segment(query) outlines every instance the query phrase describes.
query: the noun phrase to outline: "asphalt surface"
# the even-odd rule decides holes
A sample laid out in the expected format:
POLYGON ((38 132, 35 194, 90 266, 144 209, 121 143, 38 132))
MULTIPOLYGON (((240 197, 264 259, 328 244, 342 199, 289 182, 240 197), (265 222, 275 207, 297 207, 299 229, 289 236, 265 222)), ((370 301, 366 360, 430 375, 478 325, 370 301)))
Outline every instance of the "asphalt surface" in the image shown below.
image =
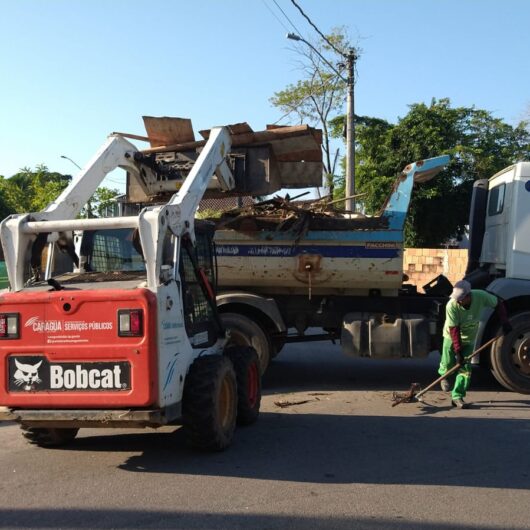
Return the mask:
POLYGON ((82 430, 69 449, 43 449, 26 444, 16 425, 0 424, 0 528, 80 528, 273 529, 413 529, 530 528, 530 397, 504 391, 485 373, 475 373, 469 398, 475 404, 471 410, 454 410, 447 395, 437 390, 426 395, 426 403, 391 406, 392 391, 405 391, 414 380, 426 385, 436 377, 436 354, 423 361, 380 362, 346 358, 328 342, 288 346, 273 362, 264 379, 264 393, 261 417, 255 425, 237 430, 233 446, 223 453, 205 454, 187 449, 180 429, 140 430, 82 430))

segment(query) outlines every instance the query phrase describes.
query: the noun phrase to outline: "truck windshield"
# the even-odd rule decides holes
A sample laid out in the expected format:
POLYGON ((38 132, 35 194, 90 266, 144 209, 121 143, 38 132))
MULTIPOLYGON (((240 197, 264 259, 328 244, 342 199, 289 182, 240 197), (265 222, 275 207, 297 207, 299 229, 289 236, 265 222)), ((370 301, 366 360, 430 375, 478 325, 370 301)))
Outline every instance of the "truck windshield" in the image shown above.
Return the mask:
POLYGON ((135 230, 127 228, 116 229, 84 231, 81 247, 81 261, 83 272, 145 272, 145 266, 138 238, 135 233, 135 230))

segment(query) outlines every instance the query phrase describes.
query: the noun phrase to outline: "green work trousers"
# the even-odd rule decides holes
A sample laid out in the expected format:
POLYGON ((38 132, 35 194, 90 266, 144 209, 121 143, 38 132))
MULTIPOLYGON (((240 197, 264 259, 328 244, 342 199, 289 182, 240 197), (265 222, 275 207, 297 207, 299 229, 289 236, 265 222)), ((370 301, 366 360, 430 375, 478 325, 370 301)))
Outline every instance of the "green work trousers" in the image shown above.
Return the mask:
MULTIPOLYGON (((465 363, 458 371, 456 377, 454 386, 452 392, 452 398, 453 400, 465 397, 470 384, 471 376, 471 363, 465 363)), ((455 353, 451 339, 445 338, 443 340, 442 354, 438 372, 440 375, 444 375, 448 371, 456 365, 455 353)), ((466 357, 473 353, 473 344, 462 344, 461 356, 466 357)))

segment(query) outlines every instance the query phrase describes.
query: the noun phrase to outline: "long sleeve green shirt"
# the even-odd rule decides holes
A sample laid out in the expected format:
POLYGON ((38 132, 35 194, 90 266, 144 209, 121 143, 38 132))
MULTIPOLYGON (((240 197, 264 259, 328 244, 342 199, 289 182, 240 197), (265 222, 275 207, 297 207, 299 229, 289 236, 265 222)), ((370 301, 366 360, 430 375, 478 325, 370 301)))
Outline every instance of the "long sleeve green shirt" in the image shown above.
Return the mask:
POLYGON ((463 345, 474 343, 478 329, 481 311, 487 307, 494 308, 498 305, 498 300, 496 296, 482 290, 471 290, 471 302, 470 307, 466 309, 454 300, 450 300, 446 306, 446 317, 443 330, 443 334, 444 338, 451 339, 449 328, 454 327, 459 327, 461 340, 463 345))

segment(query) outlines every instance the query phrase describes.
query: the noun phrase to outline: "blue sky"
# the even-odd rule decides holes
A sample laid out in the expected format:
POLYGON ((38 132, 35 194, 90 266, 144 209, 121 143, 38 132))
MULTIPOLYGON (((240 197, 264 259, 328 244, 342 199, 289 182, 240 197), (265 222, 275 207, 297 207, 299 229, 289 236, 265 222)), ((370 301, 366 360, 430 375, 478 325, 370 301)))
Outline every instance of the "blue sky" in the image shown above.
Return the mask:
MULTIPOLYGON (((297 31, 308 40, 318 37, 289 0, 0 0, 0 175, 11 176, 22 167, 43 163, 51 170, 70 174, 77 170, 62 154, 84 165, 113 130, 144 135, 142 115, 191 117, 195 130, 246 120, 257 131, 281 117, 268 101, 273 94, 299 78, 291 42, 285 39, 286 30, 297 31), (277 7, 282 7, 290 22, 277 7)), ((530 108, 530 0, 296 0, 324 33, 336 26, 347 26, 353 43, 362 48, 355 94, 357 114, 380 117, 393 122, 406 114, 409 104, 448 96, 455 105, 476 105, 513 124, 528 115, 530 108)), ((121 176, 112 175, 106 185, 120 187, 121 176)))

